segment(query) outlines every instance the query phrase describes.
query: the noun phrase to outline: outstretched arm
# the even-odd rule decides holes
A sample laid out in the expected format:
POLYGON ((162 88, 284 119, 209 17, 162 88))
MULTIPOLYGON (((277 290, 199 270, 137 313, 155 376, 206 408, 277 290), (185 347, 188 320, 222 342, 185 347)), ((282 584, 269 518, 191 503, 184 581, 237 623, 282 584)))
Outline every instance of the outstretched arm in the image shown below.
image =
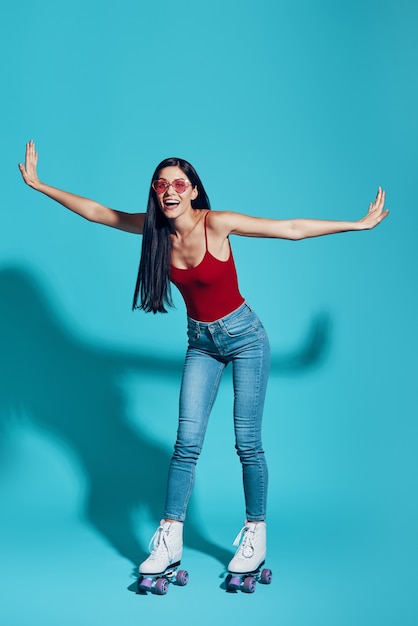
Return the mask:
POLYGON ((56 188, 45 184, 40 181, 37 174, 38 153, 36 152, 34 143, 32 140, 26 145, 25 164, 19 163, 18 167, 22 175, 24 181, 27 185, 51 198, 73 212, 90 221, 102 224, 136 234, 142 234, 145 217, 145 213, 126 213, 109 208, 94 201, 56 188))
POLYGON ((218 234, 225 237, 232 234, 254 237, 277 238, 296 240, 350 231, 371 229, 378 225, 388 214, 388 209, 384 210, 385 200, 385 193, 380 186, 376 198, 369 206, 368 213, 361 219, 357 221, 349 221, 302 219, 281 220, 253 217, 237 213, 223 212, 216 214, 215 220, 211 219, 212 226, 218 234))

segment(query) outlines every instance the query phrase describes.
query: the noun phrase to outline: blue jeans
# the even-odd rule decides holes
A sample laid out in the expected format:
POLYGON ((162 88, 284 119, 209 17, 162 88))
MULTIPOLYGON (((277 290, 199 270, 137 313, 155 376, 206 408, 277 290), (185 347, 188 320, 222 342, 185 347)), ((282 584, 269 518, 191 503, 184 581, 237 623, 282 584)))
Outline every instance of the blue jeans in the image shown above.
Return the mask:
POLYGON ((214 322, 201 322, 188 318, 188 346, 181 385, 178 432, 169 472, 165 515, 166 519, 185 521, 188 502, 193 488, 196 463, 202 448, 209 416, 216 397, 223 371, 228 363, 232 362, 233 369, 235 446, 242 465, 247 521, 265 521, 268 475, 261 437, 261 423, 270 362, 270 349, 267 335, 260 321, 246 302, 230 314, 214 322))

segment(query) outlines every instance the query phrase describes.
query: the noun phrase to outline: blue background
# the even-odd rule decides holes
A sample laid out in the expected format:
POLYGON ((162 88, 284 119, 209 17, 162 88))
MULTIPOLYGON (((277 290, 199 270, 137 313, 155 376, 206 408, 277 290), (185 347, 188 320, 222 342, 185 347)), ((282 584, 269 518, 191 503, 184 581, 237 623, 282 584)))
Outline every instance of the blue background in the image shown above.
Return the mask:
POLYGON ((83 1, 21 1, 1 9, 1 82, 0 377, 1 622, 9 626, 138 623, 165 621, 205 625, 228 619, 237 623, 268 619, 274 623, 299 626, 416 624, 417 546, 416 382, 418 349, 416 284, 417 266, 416 231, 418 8, 413 0, 203 2, 83 1), (184 305, 176 292, 176 310, 163 317, 130 311, 140 249, 140 238, 86 222, 24 186, 17 168, 28 139, 35 138, 40 155, 39 174, 44 181, 126 211, 144 211, 151 173, 159 160, 176 154, 194 163, 217 210, 234 210, 260 216, 357 219, 363 216, 379 185, 386 187, 390 217, 375 231, 296 242, 234 238, 232 242, 243 294, 262 318, 272 340, 273 364, 263 429, 271 476, 268 563, 275 575, 272 587, 260 587, 254 596, 228 594, 221 589, 223 569, 244 516, 238 460, 233 450, 231 379, 226 374, 210 423, 190 511, 183 564, 192 575, 187 589, 172 588, 164 599, 133 594, 133 572, 161 515, 167 466, 175 434, 177 397, 185 339, 184 305))

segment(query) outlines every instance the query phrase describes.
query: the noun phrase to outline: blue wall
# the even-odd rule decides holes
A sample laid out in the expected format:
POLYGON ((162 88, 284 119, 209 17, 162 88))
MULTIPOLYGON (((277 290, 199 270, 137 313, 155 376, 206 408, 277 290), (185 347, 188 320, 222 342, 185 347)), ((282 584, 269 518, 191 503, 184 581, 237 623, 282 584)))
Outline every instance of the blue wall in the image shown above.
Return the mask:
MULTIPOLYGON (((215 208, 273 217, 361 218, 380 185, 386 188, 390 216, 376 231, 294 242, 232 238, 242 292, 264 321, 272 342, 273 366, 265 416, 265 440, 271 479, 269 524, 272 561, 280 572, 276 593, 267 589, 254 614, 268 616, 273 602, 281 622, 291 624, 416 624, 411 594, 416 573, 416 380, 417 368, 416 234, 417 110, 417 4, 411 1, 227 1, 141 2, 22 1, 3 8, 1 32, 2 71, 0 281, 1 455, 0 496, 4 504, 2 539, 7 624, 43 624, 90 623, 99 616, 93 598, 107 579, 110 592, 126 583, 132 563, 141 558, 162 506, 165 472, 175 433, 178 383, 185 342, 184 305, 176 293, 176 310, 163 317, 130 312, 140 248, 139 238, 85 222, 22 185, 17 167, 28 139, 35 138, 40 155, 39 176, 46 182, 126 211, 144 211, 151 172, 160 160, 173 154, 190 160, 199 171, 215 208), (57 619, 65 594, 57 580, 57 553, 78 572, 65 583, 81 602, 57 619), (35 560, 40 589, 31 587, 29 608, 16 608, 17 579, 35 560), (90 582, 78 580, 80 567, 90 582)), ((226 376, 213 415, 200 465, 190 521, 189 560, 196 554, 195 573, 209 568, 211 552, 222 562, 242 521, 243 507, 238 462, 233 450, 230 379, 226 376)), ((133 606, 132 594, 121 595, 99 615, 102 625, 122 618, 128 624, 162 609, 133 606)), ((205 587, 183 597, 195 605, 214 597, 214 606, 203 617, 209 625, 225 613, 225 595, 205 581, 205 587)), ((178 617, 173 604, 167 615, 178 617)))

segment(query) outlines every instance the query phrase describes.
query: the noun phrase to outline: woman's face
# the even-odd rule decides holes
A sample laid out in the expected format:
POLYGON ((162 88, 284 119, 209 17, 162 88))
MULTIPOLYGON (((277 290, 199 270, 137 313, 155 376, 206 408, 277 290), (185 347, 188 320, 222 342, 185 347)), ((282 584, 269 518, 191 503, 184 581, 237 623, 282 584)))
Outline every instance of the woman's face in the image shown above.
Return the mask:
POLYGON ((165 189, 160 192, 156 191, 158 202, 161 210, 168 219, 173 219, 181 215, 192 208, 191 203, 198 195, 197 187, 193 187, 190 181, 180 167, 176 166, 169 166, 159 171, 159 180, 166 181, 170 185, 165 189), (186 181, 187 187, 184 192, 176 191, 172 183, 177 180, 186 181))

